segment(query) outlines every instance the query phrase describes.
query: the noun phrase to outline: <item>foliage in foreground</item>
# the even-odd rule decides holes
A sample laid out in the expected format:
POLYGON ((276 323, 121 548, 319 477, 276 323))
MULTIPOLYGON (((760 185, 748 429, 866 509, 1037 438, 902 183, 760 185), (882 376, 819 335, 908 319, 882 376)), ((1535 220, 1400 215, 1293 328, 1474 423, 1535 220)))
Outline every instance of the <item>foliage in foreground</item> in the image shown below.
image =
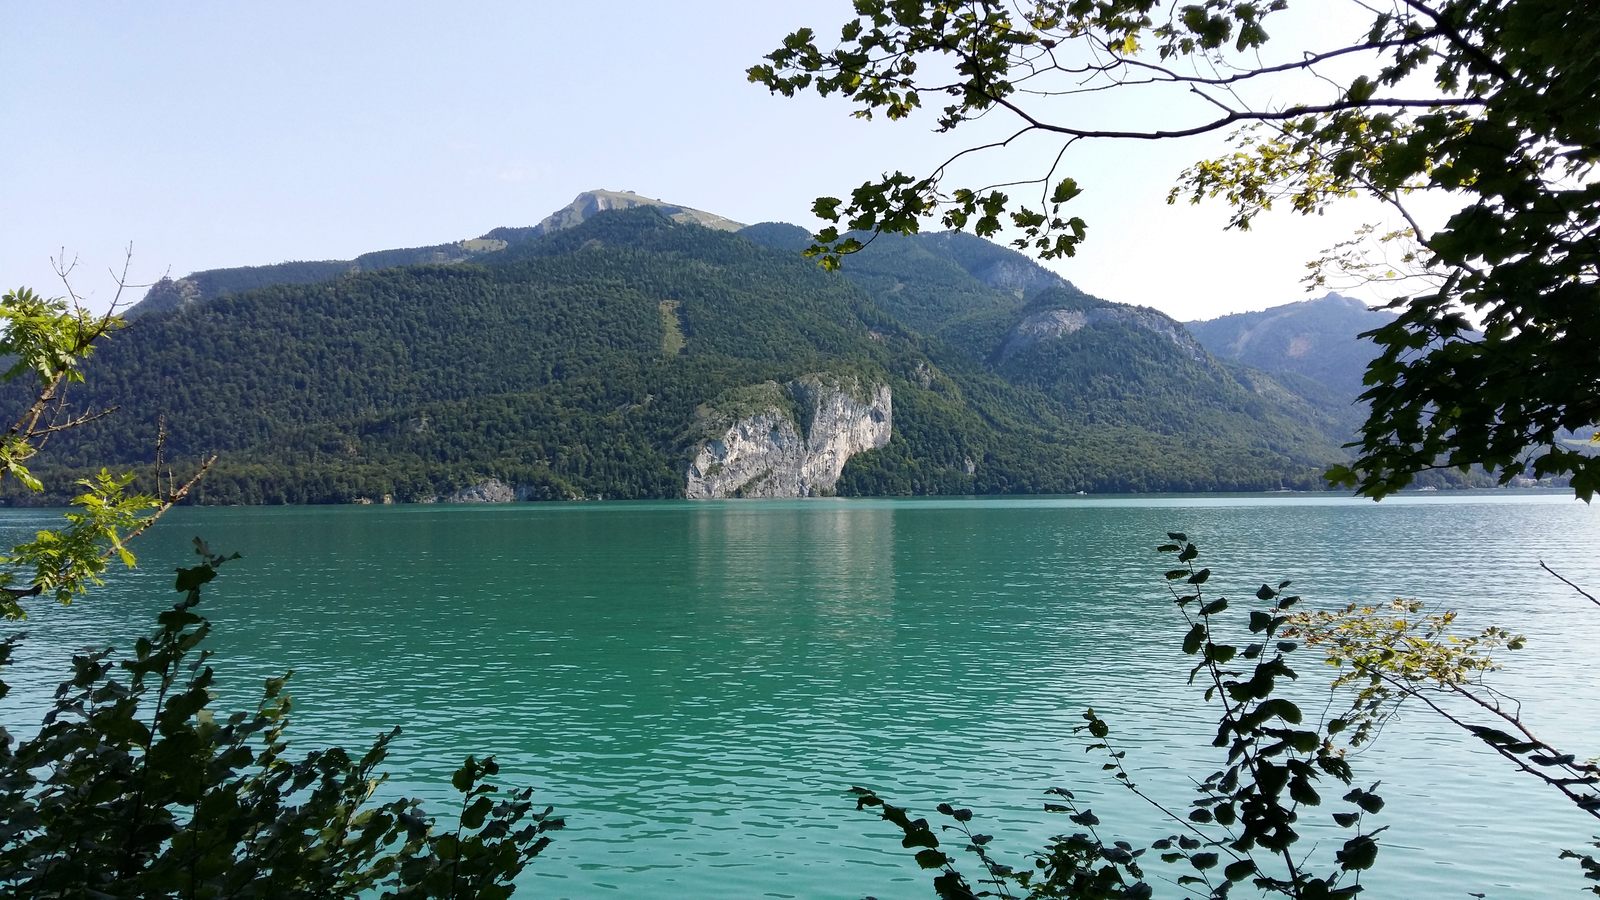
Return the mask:
MULTIPOLYGON (((1493 625, 1472 633, 1458 633, 1455 611, 1431 612, 1419 600, 1397 599, 1386 605, 1352 604, 1342 609, 1302 612, 1290 617, 1290 633, 1322 652, 1326 662, 1339 671, 1332 688, 1346 693, 1351 746, 1371 741, 1403 705, 1417 704, 1495 753, 1517 773, 1551 789, 1582 812, 1600 820, 1600 763, 1544 741, 1524 717, 1521 703, 1495 687, 1487 676, 1501 668, 1495 653, 1523 649, 1526 638, 1493 625)), ((1560 857, 1577 861, 1593 893, 1600 894, 1600 858, 1571 848, 1561 850, 1560 857)), ((1600 600, 1542 563, 1540 567, 1598 607, 1600 600)))
MULTIPOLYGON (((1165 573, 1187 629, 1182 652, 1199 658, 1188 678, 1201 683, 1204 701, 1220 712, 1214 747, 1226 750, 1225 767, 1196 783, 1197 794, 1183 815, 1138 787, 1111 741, 1110 726, 1091 709, 1084 713, 1091 749, 1107 757, 1101 768, 1181 829, 1144 848, 1105 836, 1099 818, 1064 788, 1049 789, 1045 810, 1064 814, 1083 830, 1055 838, 1020 868, 1001 863, 990 848, 991 836, 973 832, 973 811, 941 803, 937 810, 951 822, 938 830, 957 834, 956 846, 976 859, 981 874, 974 883, 957 866, 958 859, 930 824, 864 788, 854 788, 858 808, 881 808, 883 818, 899 827, 922 868, 935 869, 934 889, 945 900, 985 897, 1094 899, 1152 897, 1152 879, 1174 882, 1190 895, 1221 899, 1245 883, 1259 894, 1299 898, 1348 898, 1362 892, 1359 876, 1376 862, 1378 834, 1389 826, 1365 830, 1362 815, 1383 809, 1375 788, 1354 787, 1341 797, 1351 807, 1331 814, 1334 825, 1355 831, 1331 857, 1298 846, 1306 813, 1325 804, 1321 788, 1331 780, 1348 787, 1355 779, 1345 753, 1374 741, 1403 706, 1418 704, 1498 755, 1515 772, 1551 789, 1578 809, 1600 820, 1600 762, 1548 743, 1536 734, 1515 698, 1496 688, 1488 676, 1501 668, 1496 654, 1525 648, 1525 637, 1494 625, 1463 634, 1454 611, 1432 611, 1415 599, 1315 610, 1293 609, 1301 598, 1284 594, 1290 584, 1262 585, 1249 609, 1204 594, 1211 570, 1195 567, 1198 550, 1182 533, 1158 549, 1177 555, 1181 565, 1165 573), (1307 727, 1298 704, 1274 695, 1281 680, 1298 678, 1288 656, 1300 649, 1311 649, 1336 671, 1323 721, 1307 727), (1228 644, 1221 615, 1232 608, 1249 634, 1228 644), (1155 869, 1151 858, 1179 868, 1177 876, 1155 869)), ((1600 861, 1592 853, 1566 848, 1558 858, 1577 862, 1592 894, 1600 894, 1600 861)), ((1598 608, 1600 600, 1542 563, 1541 567, 1598 608)))
MULTIPOLYGON (((194 609, 225 558, 196 540, 200 563, 178 571, 175 587, 183 599, 158 617, 158 628, 119 657, 112 648, 79 654, 35 734, 23 739, 0 726, 0 897, 355 897, 506 897, 514 890, 510 880, 550 842, 547 833, 563 826, 549 808, 535 811, 527 789, 506 793, 487 781, 499 772, 494 760, 468 758, 453 780, 462 798, 454 828, 436 828, 415 799, 376 801, 384 776, 375 773, 398 729, 382 736, 358 759, 336 747, 290 757, 286 737, 290 708, 284 677, 269 679, 255 712, 216 713, 209 651, 199 650, 211 627, 194 609)), ((126 544, 187 495, 211 465, 208 460, 182 485, 161 467, 165 430, 157 430, 155 494, 131 493, 132 476, 101 472, 83 481, 63 524, 0 554, 0 617, 25 619, 23 600, 46 593, 65 605, 97 585, 111 560, 136 564, 126 544)), ((0 296, 0 356, 11 364, 0 380, 18 384, 23 408, 0 440, 0 480, 9 476, 33 493, 45 488, 28 466, 51 437, 76 430, 114 410, 69 412, 64 387, 82 381, 81 362, 122 322, 112 313, 92 316, 76 304, 19 290, 0 296)), ((0 638, 0 668, 8 664, 23 635, 0 638)), ((0 680, 0 700, 10 689, 0 680)))
POLYGON ((981 874, 970 880, 927 820, 887 803, 870 789, 855 788, 858 808, 875 807, 904 833, 903 846, 915 850, 919 866, 937 871, 932 885, 943 900, 989 897, 1092 900, 1151 897, 1153 880, 1171 878, 1193 896, 1225 898, 1241 883, 1263 894, 1308 900, 1351 898, 1361 892, 1360 876, 1377 860, 1379 827, 1369 829, 1366 818, 1384 807, 1375 785, 1360 787, 1336 737, 1348 725, 1344 717, 1309 723, 1297 703, 1278 695, 1281 683, 1298 678, 1288 661, 1300 646, 1280 635, 1300 597, 1285 593, 1290 582, 1261 586, 1249 605, 1205 593, 1211 570, 1195 566, 1200 551, 1184 534, 1174 533, 1160 551, 1175 554, 1179 565, 1167 573, 1176 609, 1188 627, 1182 642, 1183 653, 1198 658, 1188 677, 1219 716, 1213 746, 1223 753, 1222 767, 1196 782, 1196 795, 1183 815, 1139 788, 1124 765, 1125 751, 1114 749, 1110 725, 1091 709, 1084 714, 1091 750, 1104 754, 1103 770, 1164 814, 1176 831, 1144 848, 1105 835, 1099 818, 1067 789, 1051 788, 1046 810, 1063 814, 1083 830, 1057 837, 1018 868, 1000 862, 990 848, 990 837, 971 830, 972 811, 942 804, 938 811, 953 822, 940 830, 957 833, 956 847, 976 858, 981 874), (1341 799, 1327 817, 1348 835, 1330 858, 1301 845, 1309 812, 1336 805, 1323 793, 1331 790, 1341 799))
POLYGON ((1073 255, 1089 228, 1068 206, 1085 189, 1066 174, 1078 141, 1156 141, 1231 130, 1235 152, 1197 162, 1180 177, 1168 200, 1222 198, 1232 209, 1230 226, 1242 229, 1275 204, 1313 215, 1345 197, 1364 196, 1388 205, 1400 226, 1385 238, 1408 247, 1398 265, 1384 263, 1383 245, 1334 248, 1325 263, 1376 281, 1419 281, 1391 303, 1398 319, 1370 333, 1382 349, 1364 378, 1370 405, 1354 464, 1334 471, 1338 481, 1377 498, 1401 489, 1423 470, 1480 464, 1503 478, 1570 474, 1574 492, 1588 500, 1600 486, 1600 457, 1562 443, 1565 435, 1600 423, 1600 369, 1589 338, 1600 329, 1600 55, 1600 19, 1569 0, 1418 0, 1353 4, 1362 20, 1350 28, 1279 29, 1285 11, 1296 6, 1326 17, 1332 4, 1271 0, 1068 0, 896 3, 856 0, 834 43, 802 27, 748 71, 749 79, 785 96, 813 91, 837 97, 860 117, 909 118, 926 110, 938 131, 952 131, 984 119, 1010 119, 1014 134, 975 141, 923 176, 897 171, 857 187, 848 198, 819 197, 813 211, 828 222, 812 249, 828 266, 863 246, 857 232, 915 233, 924 217, 989 236, 1009 225, 1019 246, 1047 258, 1073 255), (1025 169, 988 186, 956 184, 969 154, 1019 154, 1030 139, 1052 143, 1060 152, 1022 158, 1025 169), (1420 191, 1461 207, 1441 228, 1425 228, 1409 208, 1420 191), (1113 99, 1120 94, 1157 113, 1154 120, 1129 127, 1113 99))
MULTIPOLYGON (((37 735, 22 741, 0 728, 0 896, 227 897, 353 897, 364 893, 399 898, 497 898, 512 894, 511 879, 546 846, 564 820, 532 805, 530 788, 505 792, 487 781, 499 772, 493 758, 467 759, 452 781, 462 800, 455 821, 441 825, 426 815, 417 799, 377 800, 385 776, 376 773, 398 728, 380 737, 358 758, 337 747, 291 757, 286 734, 291 706, 283 677, 268 680, 256 710, 223 714, 215 710, 210 652, 199 649, 211 627, 196 611, 202 589, 229 558, 216 555, 197 539, 200 564, 177 571, 176 587, 183 599, 158 617, 158 628, 121 660, 109 648, 75 657, 73 678, 61 684, 37 735)), ((21 636, 0 640, 0 664, 7 663, 21 636)))
MULTIPOLYGON (((115 410, 103 409, 74 414, 65 407, 65 387, 83 381, 81 366, 100 340, 123 325, 115 315, 93 316, 59 298, 44 298, 25 288, 0 295, 0 359, 11 364, 0 376, 0 383, 16 382, 24 400, 16 418, 0 437, 0 485, 9 477, 33 495, 45 492, 45 486, 28 465, 52 437, 73 431, 115 410)), ((125 543, 152 525, 169 508, 183 499, 211 464, 209 460, 182 486, 171 480, 153 494, 131 492, 132 476, 115 476, 103 468, 79 480, 64 527, 37 531, 34 539, 0 553, 0 618, 26 618, 20 599, 47 593, 65 605, 98 583, 113 557, 130 568, 136 561, 125 543)))

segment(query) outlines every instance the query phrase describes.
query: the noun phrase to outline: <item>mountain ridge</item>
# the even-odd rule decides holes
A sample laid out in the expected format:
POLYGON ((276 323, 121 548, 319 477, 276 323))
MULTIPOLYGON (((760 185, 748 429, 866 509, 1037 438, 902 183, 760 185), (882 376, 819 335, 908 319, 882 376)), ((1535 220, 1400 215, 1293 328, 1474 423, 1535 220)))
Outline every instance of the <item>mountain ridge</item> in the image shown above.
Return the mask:
POLYGON ((797 254, 810 235, 781 222, 711 228, 683 208, 653 200, 605 210, 581 197, 539 233, 515 229, 470 248, 469 260, 404 250, 365 254, 372 269, 309 268, 303 282, 265 283, 284 269, 243 269, 229 289, 148 315, 96 357, 78 401, 150 411, 151 420, 113 425, 61 442, 64 463, 148 465, 156 413, 169 421, 168 460, 225 453, 197 499, 219 503, 312 502, 443 498, 682 497, 698 484, 751 496, 791 488, 853 495, 1317 488, 1323 467, 1341 459, 1348 426, 1288 383, 1210 353, 1181 324, 1161 312, 1094 298, 1013 250, 961 233, 879 237, 832 275, 797 254), (760 387, 812 383, 858 385, 877 406, 838 396, 794 402, 760 387), (712 407, 739 450, 740 484, 722 477, 733 458, 705 442, 725 439, 695 426, 712 407), (845 448, 819 471, 796 444, 845 448), (811 435, 818 408, 855 436, 811 435), (824 478, 765 469, 805 464, 824 478))
POLYGON ((735 231, 743 225, 712 213, 635 194, 631 192, 597 189, 580 192, 570 204, 549 214, 536 225, 525 227, 496 227, 478 237, 440 244, 366 252, 350 260, 285 261, 280 263, 196 271, 177 279, 163 277, 148 289, 144 297, 124 313, 129 320, 198 303, 226 294, 284 284, 315 284, 358 273, 412 265, 463 263, 502 251, 507 247, 579 224, 601 211, 647 207, 657 208, 675 221, 690 222, 714 229, 735 231))
POLYGON ((1353 403, 1364 390, 1362 380, 1368 363, 1378 355, 1376 345, 1359 335, 1393 321, 1393 314, 1370 306, 1357 299, 1331 292, 1321 297, 1284 304, 1259 311, 1234 313, 1207 320, 1184 323, 1191 333, 1214 354, 1272 373, 1294 375, 1320 384, 1353 403))

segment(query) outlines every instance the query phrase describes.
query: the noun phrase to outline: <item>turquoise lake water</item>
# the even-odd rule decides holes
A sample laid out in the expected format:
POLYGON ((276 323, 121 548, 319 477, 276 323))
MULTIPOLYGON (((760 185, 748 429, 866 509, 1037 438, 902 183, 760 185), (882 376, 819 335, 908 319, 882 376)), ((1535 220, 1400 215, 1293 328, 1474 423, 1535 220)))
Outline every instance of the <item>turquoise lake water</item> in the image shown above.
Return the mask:
MULTIPOLYGON (((1110 834, 1143 844, 1172 830, 1104 776, 1073 730, 1088 705, 1110 720, 1140 786, 1179 807, 1218 760, 1207 745, 1215 721, 1196 712, 1177 620, 1161 576, 1171 560, 1152 551, 1169 529, 1189 532, 1225 593, 1247 597, 1260 582, 1292 577, 1296 590, 1318 606, 1413 595, 1478 623, 1507 623, 1531 638, 1499 678, 1543 737, 1582 756, 1600 754, 1599 611, 1537 568, 1539 559, 1590 587, 1600 587, 1600 513, 1559 493, 1408 494, 1378 504, 1325 495, 1025 499, 618 503, 463 507, 179 509, 136 545, 143 564, 67 610, 36 605, 2 721, 24 728, 75 648, 126 637, 171 601, 171 568, 188 564, 194 534, 245 558, 224 568, 201 609, 213 618, 222 708, 249 708, 261 678, 292 667, 296 745, 364 744, 392 723, 405 727, 389 763, 393 789, 440 799, 461 756, 497 753, 505 781, 529 784, 569 822, 519 883, 527 897, 927 898, 933 893, 891 826, 853 808, 847 788, 862 783, 929 816, 941 800, 969 806, 1011 862, 1072 824, 1042 811, 1043 789, 1063 785, 1087 797, 1110 834)), ((1382 779, 1387 831, 1366 897, 1515 897, 1574 895, 1584 886, 1576 867, 1555 857, 1595 831, 1591 820, 1416 709, 1352 761, 1364 783, 1382 779)), ((1 511, 0 540, 50 522, 48 511, 1 511)), ((1325 677, 1304 653, 1297 663, 1310 683, 1325 677)), ((1319 853, 1342 839, 1330 829, 1319 853)))

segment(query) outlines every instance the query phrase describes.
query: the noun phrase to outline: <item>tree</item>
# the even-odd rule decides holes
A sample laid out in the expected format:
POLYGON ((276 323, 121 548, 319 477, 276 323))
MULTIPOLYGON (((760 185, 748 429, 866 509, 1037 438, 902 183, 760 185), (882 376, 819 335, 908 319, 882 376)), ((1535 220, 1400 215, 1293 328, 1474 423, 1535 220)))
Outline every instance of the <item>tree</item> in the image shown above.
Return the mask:
MULTIPOLYGON (((45 488, 26 465, 55 434, 79 428, 115 411, 115 408, 74 413, 67 404, 66 386, 83 380, 81 365, 97 343, 122 325, 114 308, 99 317, 62 298, 45 299, 25 287, 0 296, 0 358, 11 362, 0 381, 30 378, 34 383, 33 397, 0 440, 0 477, 11 476, 36 493, 45 488)), ((112 556, 131 568, 136 560, 125 543, 155 523, 168 509, 184 499, 215 459, 206 460, 182 485, 169 478, 160 496, 128 492, 133 476, 114 476, 105 469, 81 482, 65 527, 40 531, 33 540, 0 554, 0 615, 7 619, 26 618, 20 599, 49 592, 64 605, 98 583, 112 556), (26 587, 15 586, 26 572, 26 587)))
POLYGON ((1169 140, 1232 129, 1236 153, 1199 161, 1182 174, 1168 201, 1221 197, 1233 207, 1231 227, 1248 228, 1255 216, 1281 202, 1308 215, 1352 194, 1377 198, 1406 224, 1390 236, 1413 241, 1433 287, 1391 302, 1400 316, 1371 335, 1383 350, 1366 372, 1368 411, 1351 464, 1331 471, 1332 480, 1380 498, 1429 469, 1480 464, 1502 478, 1570 474, 1575 493, 1588 501, 1600 485, 1600 458, 1571 436, 1600 422, 1600 368, 1588 340, 1600 331, 1600 181, 1593 178, 1600 148, 1600 21, 1566 0, 1401 0, 1356 6, 1372 16, 1364 33, 1263 61, 1277 47, 1269 33, 1290 0, 1205 0, 1183 5, 1146 0, 977 0, 963 3, 859 0, 831 50, 808 28, 796 31, 747 74, 785 97, 807 90, 844 97, 858 116, 903 119, 921 110, 925 98, 942 98, 936 127, 949 132, 989 115, 1011 116, 1018 127, 1007 138, 967 148, 925 175, 893 172, 840 198, 819 197, 813 210, 828 222, 810 252, 831 267, 877 232, 915 232, 925 218, 990 237, 1009 224, 1021 234, 1013 243, 1047 258, 1072 255, 1086 236, 1086 223, 1065 210, 1080 188, 1060 171, 1073 144, 1088 140, 1169 140), (1200 118, 1136 130, 1106 128, 1078 118, 1071 100, 1088 94, 1165 88, 1199 99, 1200 118), (954 166, 969 153, 1003 153, 1024 135, 1050 135, 1060 143, 1054 165, 1010 183, 1038 188, 1038 200, 1023 202, 999 188, 952 185, 954 166), (1448 194, 1463 206, 1442 228, 1426 233, 1406 204, 1418 191, 1448 194), (1255 104, 1254 97, 1295 98, 1255 104))
MULTIPOLYGON (((455 822, 438 827, 413 798, 378 799, 384 778, 377 771, 398 728, 381 737, 359 757, 335 746, 291 757, 286 736, 291 704, 284 688, 289 675, 268 680, 255 711, 218 714, 209 653, 200 650, 211 624, 194 610, 222 564, 238 558, 214 553, 196 538, 200 563, 176 572, 180 601, 158 616, 157 628, 120 655, 111 648, 79 654, 38 729, 22 740, 0 726, 0 897, 74 896, 317 897, 495 898, 511 895, 514 875, 543 850, 563 822, 549 807, 536 811, 528 788, 497 795, 495 760, 468 758, 452 780, 462 797, 455 822)), ((180 485, 167 472, 160 495, 130 494, 133 476, 101 472, 85 481, 64 524, 0 555, 0 612, 8 619, 25 618, 23 600, 48 593, 65 605, 97 584, 111 559, 136 564, 126 544, 187 495, 211 464, 209 460, 180 485)), ((112 411, 71 412, 64 387, 81 379, 81 361, 122 324, 113 311, 93 317, 76 304, 19 290, 0 296, 0 357, 12 362, 0 380, 32 377, 38 390, 0 442, 0 470, 39 492, 43 486, 26 465, 55 434, 83 426, 112 411)), ((0 639, 0 670, 25 635, 12 633, 0 639)), ((155 482, 163 484, 159 446, 155 482)))

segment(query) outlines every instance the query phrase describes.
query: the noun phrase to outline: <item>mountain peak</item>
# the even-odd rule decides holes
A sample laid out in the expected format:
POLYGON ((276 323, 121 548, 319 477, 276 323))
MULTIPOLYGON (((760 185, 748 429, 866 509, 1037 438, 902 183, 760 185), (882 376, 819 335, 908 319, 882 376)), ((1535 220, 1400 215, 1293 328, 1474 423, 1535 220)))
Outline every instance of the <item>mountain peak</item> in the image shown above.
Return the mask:
POLYGON ((1341 294, 1334 291, 1330 291, 1324 295, 1307 302, 1317 304, 1346 307, 1352 309, 1366 310, 1370 308, 1366 303, 1356 298, 1341 294))
POLYGON ((552 213, 534 227, 535 234, 545 234, 572 227, 603 211, 644 207, 655 207, 673 221, 691 223, 718 230, 736 231, 744 227, 742 224, 712 213, 648 197, 629 191, 617 191, 599 189, 582 192, 568 205, 552 213))
POLYGON ((1259 311, 1229 314, 1212 320, 1186 323, 1191 333, 1214 354, 1277 374, 1287 373, 1308 378, 1336 392, 1341 397, 1353 399, 1365 390, 1363 379, 1366 368, 1377 352, 1371 341, 1360 335, 1393 321, 1393 314, 1370 307, 1359 299, 1331 291, 1320 297, 1288 303, 1259 311))

